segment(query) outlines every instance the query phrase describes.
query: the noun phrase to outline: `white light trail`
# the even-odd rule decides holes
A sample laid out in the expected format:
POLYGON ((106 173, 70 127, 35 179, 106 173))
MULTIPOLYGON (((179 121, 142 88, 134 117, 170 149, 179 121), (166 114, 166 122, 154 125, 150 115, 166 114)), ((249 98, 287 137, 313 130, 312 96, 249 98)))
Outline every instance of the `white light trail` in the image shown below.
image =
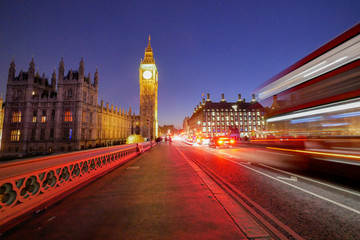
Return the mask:
POLYGON ((320 109, 316 109, 302 112, 289 114, 285 116, 283 116, 271 118, 268 119, 267 122, 273 122, 285 120, 302 117, 315 115, 339 111, 343 110, 347 110, 360 107, 360 103, 359 101, 357 102, 349 103, 335 106, 325 107, 320 109))

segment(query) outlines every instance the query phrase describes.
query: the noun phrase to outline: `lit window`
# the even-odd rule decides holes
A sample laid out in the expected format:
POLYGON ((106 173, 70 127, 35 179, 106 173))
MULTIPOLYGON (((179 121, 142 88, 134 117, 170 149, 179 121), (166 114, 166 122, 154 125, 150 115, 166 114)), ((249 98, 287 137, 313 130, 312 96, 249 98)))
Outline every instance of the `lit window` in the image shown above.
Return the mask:
POLYGON ((65 122, 72 122, 73 121, 72 116, 72 112, 70 111, 66 111, 65 114, 65 120, 64 118, 65 122))
POLYGON ((45 123, 46 121, 46 110, 43 110, 41 120, 42 123, 45 123))
POLYGON ((18 112, 13 112, 12 118, 12 122, 21 122, 21 111, 16 111, 18 112))
POLYGON ((16 130, 11 130, 11 141, 19 141, 20 139, 20 130, 18 129, 16 130))
POLYGON ((34 124, 37 120, 37 110, 35 110, 34 112, 33 110, 33 116, 32 121, 34 124))
POLYGON ((82 121, 85 122, 86 122, 86 114, 85 110, 82 114, 82 121))

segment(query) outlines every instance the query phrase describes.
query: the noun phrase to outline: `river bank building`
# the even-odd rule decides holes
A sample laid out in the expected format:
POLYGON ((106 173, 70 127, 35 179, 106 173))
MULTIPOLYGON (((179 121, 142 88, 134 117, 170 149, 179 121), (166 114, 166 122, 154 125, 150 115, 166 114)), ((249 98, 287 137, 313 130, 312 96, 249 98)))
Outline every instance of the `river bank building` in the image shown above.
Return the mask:
POLYGON ((222 94, 220 102, 213 102, 210 98, 210 94, 207 94, 207 99, 203 98, 195 108, 191 117, 186 117, 183 122, 183 127, 186 134, 190 137, 199 135, 202 137, 211 137, 228 135, 229 136, 235 136, 242 139, 246 138, 261 137, 265 137, 267 126, 265 117, 266 113, 266 109, 256 100, 254 94, 251 101, 247 102, 241 98, 241 94, 238 94, 238 98, 236 102, 229 102, 225 100, 224 94, 222 94))

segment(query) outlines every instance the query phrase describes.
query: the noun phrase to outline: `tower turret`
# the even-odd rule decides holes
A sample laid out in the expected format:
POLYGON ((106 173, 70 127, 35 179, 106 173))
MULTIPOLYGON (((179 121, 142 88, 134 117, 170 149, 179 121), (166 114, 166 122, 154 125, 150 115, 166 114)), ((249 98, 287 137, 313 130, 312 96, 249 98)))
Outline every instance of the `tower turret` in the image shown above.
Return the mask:
POLYGON ((34 57, 32 57, 32 60, 31 60, 28 72, 28 80, 32 80, 32 81, 34 80, 35 72, 35 68, 34 57))
POLYGON ((15 68, 16 66, 14 60, 14 56, 10 64, 8 75, 8 81, 12 81, 15 77, 15 68))
POLYGON ((81 57, 81 60, 79 66, 79 80, 82 79, 84 79, 84 64, 83 57, 81 57))
POLYGON ((44 84, 45 84, 46 80, 45 75, 45 73, 42 74, 42 79, 41 83, 44 84))
POLYGON ((64 62, 62 57, 61 60, 59 64, 59 72, 58 81, 61 82, 63 81, 64 77, 64 70, 65 72, 64 67, 64 62))
POLYGON ((54 71, 52 75, 51 82, 51 88, 54 92, 56 88, 56 74, 55 70, 56 72, 55 68, 54 71))
POLYGON ((96 88, 98 87, 98 83, 99 77, 98 70, 96 67, 96 70, 94 78, 94 84, 96 88))

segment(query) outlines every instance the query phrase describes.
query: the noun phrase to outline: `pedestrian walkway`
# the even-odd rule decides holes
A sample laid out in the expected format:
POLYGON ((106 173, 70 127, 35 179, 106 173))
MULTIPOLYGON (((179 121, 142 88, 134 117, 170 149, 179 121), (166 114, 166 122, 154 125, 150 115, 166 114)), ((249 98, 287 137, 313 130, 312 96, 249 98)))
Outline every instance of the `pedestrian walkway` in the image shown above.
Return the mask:
POLYGON ((231 218, 188 163, 171 143, 163 143, 128 163, 116 169, 108 174, 67 197, 57 204, 49 208, 43 213, 20 225, 9 234, 5 239, 247 239, 231 218))

